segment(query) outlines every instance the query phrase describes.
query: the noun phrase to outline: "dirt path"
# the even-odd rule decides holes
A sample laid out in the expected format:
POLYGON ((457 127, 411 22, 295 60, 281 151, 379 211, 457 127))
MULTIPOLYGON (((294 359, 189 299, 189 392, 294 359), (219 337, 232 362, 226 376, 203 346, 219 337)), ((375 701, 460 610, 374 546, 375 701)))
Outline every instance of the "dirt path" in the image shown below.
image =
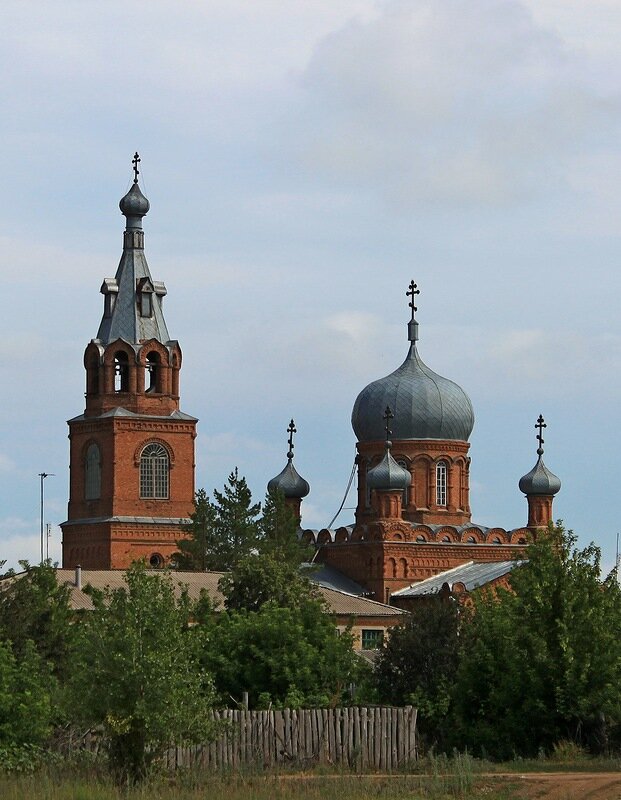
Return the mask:
POLYGON ((485 785, 485 780, 489 779, 491 784, 498 779, 502 779, 516 787, 516 797, 531 800, 621 800, 621 773, 573 773, 535 773, 491 775, 485 776, 481 783, 485 785))

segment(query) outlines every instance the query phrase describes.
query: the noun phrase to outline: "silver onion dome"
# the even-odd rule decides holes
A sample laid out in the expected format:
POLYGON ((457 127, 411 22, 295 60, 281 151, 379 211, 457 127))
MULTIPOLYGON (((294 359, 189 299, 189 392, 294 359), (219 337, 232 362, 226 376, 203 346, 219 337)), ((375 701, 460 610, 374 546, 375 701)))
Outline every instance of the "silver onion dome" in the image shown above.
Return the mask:
POLYGON ((385 454, 382 460, 368 472, 366 478, 368 487, 379 491, 404 490, 408 488, 411 481, 411 477, 409 471, 396 462, 390 451, 391 442, 387 441, 385 454))
POLYGON ((543 430, 547 426, 541 413, 535 426, 538 430, 537 438, 538 442, 538 447, 537 452, 538 458, 534 467, 525 475, 519 481, 519 489, 526 495, 536 495, 551 496, 557 494, 561 487, 561 480, 549 470, 545 465, 543 459, 544 448, 543 430))
MULTIPOLYGON (((408 327, 408 337, 411 343, 407 357, 400 367, 385 377, 371 383, 361 391, 355 402, 352 414, 352 426, 359 442, 380 441, 383 437, 382 410, 389 405, 394 414, 392 426, 394 440, 407 440, 430 439, 468 441, 474 426, 474 415, 471 401, 462 388, 452 381, 439 375, 424 364, 417 351, 418 324, 414 318, 415 307, 411 301, 412 317, 408 327)), ((408 294, 417 293, 416 286, 412 281, 408 294)))
POLYGON ((292 461, 288 460, 287 464, 283 470, 275 477, 270 480, 267 487, 270 493, 278 490, 282 491, 286 498, 296 498, 300 499, 306 497, 310 491, 310 485, 305 479, 301 477, 293 465, 292 461))
POLYGON ((293 498, 300 499, 306 497, 310 491, 310 486, 306 480, 301 477, 293 465, 293 453, 294 447, 293 436, 297 431, 293 418, 290 423, 287 429, 289 435, 288 442, 287 463, 283 470, 275 477, 270 480, 267 487, 269 493, 280 490, 286 498, 293 498))

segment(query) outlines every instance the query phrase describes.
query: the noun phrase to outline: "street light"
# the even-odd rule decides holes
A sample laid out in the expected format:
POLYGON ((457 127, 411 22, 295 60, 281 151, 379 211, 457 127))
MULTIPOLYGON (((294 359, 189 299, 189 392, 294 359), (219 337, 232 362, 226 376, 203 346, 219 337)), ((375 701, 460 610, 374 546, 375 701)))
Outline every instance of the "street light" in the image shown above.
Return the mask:
POLYGON ((43 564, 44 558, 44 479, 55 475, 43 472, 39 473, 40 481, 40 563, 43 564))

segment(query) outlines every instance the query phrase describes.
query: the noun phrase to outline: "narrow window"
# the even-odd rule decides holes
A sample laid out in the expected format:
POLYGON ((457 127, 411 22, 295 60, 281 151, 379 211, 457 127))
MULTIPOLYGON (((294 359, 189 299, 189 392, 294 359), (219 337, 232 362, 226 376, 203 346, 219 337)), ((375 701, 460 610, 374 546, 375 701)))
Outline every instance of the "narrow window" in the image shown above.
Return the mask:
POLYGON ((140 299, 140 312, 142 317, 152 317, 152 292, 142 291, 140 299))
POLYGON ((363 650, 373 650, 381 648, 383 643, 384 633, 383 629, 362 629, 361 646, 363 650))
POLYGON ((436 504, 439 506, 447 506, 447 465, 445 461, 439 461, 436 466, 436 504))
POLYGON ((100 450, 97 444, 91 443, 87 449, 85 465, 85 499, 90 500, 99 499, 101 495, 101 459, 100 450))
POLYGON ((169 494, 169 457, 167 451, 161 444, 151 443, 143 449, 140 460, 140 498, 168 499, 169 494))
MULTIPOLYGON (((409 501, 409 485, 403 492, 403 497, 402 504, 404 507, 408 505, 409 501)), ((400 459, 396 462, 404 469, 409 472, 409 465, 402 459, 400 459)))
POLYGON ((114 363, 115 385, 115 392, 129 392, 129 366, 127 353, 122 352, 115 353, 114 363))

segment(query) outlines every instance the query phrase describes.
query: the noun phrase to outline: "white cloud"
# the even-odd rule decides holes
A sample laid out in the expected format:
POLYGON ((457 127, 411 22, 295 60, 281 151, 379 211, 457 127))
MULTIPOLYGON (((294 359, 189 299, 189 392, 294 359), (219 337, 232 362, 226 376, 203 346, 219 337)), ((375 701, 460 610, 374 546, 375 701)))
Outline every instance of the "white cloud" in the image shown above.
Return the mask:
POLYGON ((621 108, 618 99, 609 99, 585 83, 580 56, 569 50, 558 35, 536 24, 524 4, 515 0, 443 0, 395 0, 385 3, 377 19, 351 22, 320 42, 301 80, 306 93, 302 157, 310 167, 333 180, 382 193, 389 202, 399 207, 419 203, 503 205, 538 195, 544 185, 564 185, 563 172, 573 156, 601 132, 609 136, 619 123, 621 108))

